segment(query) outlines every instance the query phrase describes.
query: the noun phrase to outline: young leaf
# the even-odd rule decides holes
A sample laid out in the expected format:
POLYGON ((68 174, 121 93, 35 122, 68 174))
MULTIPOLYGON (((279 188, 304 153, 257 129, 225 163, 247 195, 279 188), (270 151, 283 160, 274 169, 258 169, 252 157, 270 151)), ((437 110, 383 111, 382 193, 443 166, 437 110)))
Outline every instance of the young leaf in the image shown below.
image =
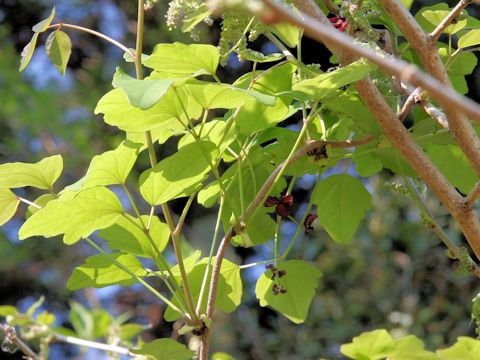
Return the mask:
MULTIPOLYGON (((66 285, 68 289, 72 291, 84 288, 91 287, 100 288, 112 285, 116 285, 127 286, 135 283, 135 278, 120 268, 107 257, 102 254, 87 257, 84 264, 75 268, 66 285)), ((146 272, 142 265, 136 257, 130 254, 118 253, 113 253, 109 255, 134 273, 139 276, 145 276, 146 272)))
POLYGON ((140 144, 137 144, 127 140, 122 142, 115 150, 108 151, 100 155, 93 157, 87 173, 83 189, 87 189, 93 187, 102 185, 104 186, 116 184, 125 184, 126 179, 136 161, 139 151, 140 144))
POLYGON ((258 280, 255 289, 257 299, 259 299, 261 307, 270 306, 281 313, 293 322, 298 324, 304 322, 307 317, 309 308, 315 294, 321 272, 304 261, 298 260, 290 260, 277 265, 277 269, 285 270, 286 274, 280 278, 276 278, 272 280, 272 274, 270 270, 265 271, 258 280), (274 287, 279 285, 287 292, 275 294, 274 287))
POLYGON ((48 56, 51 61, 59 71, 63 75, 65 75, 66 68, 71 54, 72 44, 69 36, 64 32, 58 30, 51 33, 48 37, 46 41, 45 48, 48 56))
POLYGON ((215 74, 219 61, 219 52, 217 48, 211 45, 197 44, 188 45, 176 42, 172 44, 160 44, 156 45, 151 56, 144 60, 143 64, 148 67, 162 72, 177 73, 192 74, 201 71, 207 74, 215 74))
POLYGON ((186 346, 179 343, 171 339, 164 338, 162 339, 157 339, 149 343, 144 343, 140 349, 131 349, 130 351, 135 354, 142 355, 150 356, 156 360, 190 360, 195 353, 187 348, 186 346))
POLYGON ((186 32, 190 32, 195 26, 207 18, 212 14, 212 10, 209 8, 205 2, 202 2, 194 12, 190 13, 184 18, 182 27, 182 31, 186 33, 186 32))
POLYGON ((146 79, 142 80, 138 80, 128 75, 118 66, 114 75, 112 85, 116 88, 120 88, 125 92, 128 97, 130 104, 144 110, 151 108, 154 105, 162 98, 170 87, 174 82, 174 79, 155 80, 146 79))
MULTIPOLYGON (((421 15, 429 22, 436 27, 440 24, 443 20, 452 10, 424 10, 421 15)), ((464 20, 459 20, 451 23, 443 32, 447 33, 452 35, 464 28, 467 24, 467 19, 462 19, 464 20)))
POLYGON ((454 345, 447 349, 437 350, 436 354, 438 355, 441 360, 456 360, 460 359, 465 360, 478 360, 480 352, 480 341, 476 339, 465 337, 459 337, 454 345))
POLYGON ((221 84, 201 82, 196 83, 188 84, 186 86, 197 102, 205 109, 216 109, 220 108, 227 109, 232 109, 241 106, 247 102, 255 99, 259 102, 269 106, 275 105, 275 97, 263 94, 253 91, 249 91, 226 84, 221 84), (253 96, 255 92, 257 96, 253 96))
MULTIPOLYGON (((99 236, 105 239, 109 243, 110 248, 142 257, 155 259, 158 255, 152 244, 143 228, 142 224, 140 220, 125 213, 125 216, 120 216, 113 225, 99 232, 99 236)), ((170 234, 168 226, 160 221, 157 216, 153 216, 150 223, 149 233, 158 250, 162 252, 168 244, 170 234)), ((144 215, 142 219, 144 225, 149 224, 149 216, 144 215)))
POLYGON ((280 38, 288 47, 293 48, 297 46, 300 38, 299 36, 300 30, 298 27, 285 22, 280 23, 276 23, 271 26, 272 32, 280 38))
POLYGON ((261 63, 278 61, 280 60, 285 56, 281 53, 273 53, 266 55, 260 52, 251 49, 245 48, 246 49, 239 50, 238 53, 242 58, 249 61, 261 63))
POLYGON ((424 342, 412 334, 395 340, 389 359, 394 360, 438 360, 438 356, 437 356, 432 352, 425 350, 424 342))
POLYGON ((354 177, 346 174, 333 175, 322 181, 313 200, 316 205, 320 223, 322 224, 333 240, 339 243, 345 243, 351 240, 361 220, 364 216, 367 209, 371 208, 371 195, 365 188, 361 181, 354 177))
POLYGON ((34 33, 30 41, 23 49, 21 55, 21 60, 19 70, 20 72, 24 70, 28 65, 33 55, 38 37, 39 33, 34 33))
POLYGON ((61 155, 55 155, 43 159, 35 164, 27 163, 19 163, 21 162, 9 163, 0 165, 0 188, 18 188, 28 186, 30 186, 41 189, 51 189, 56 180, 58 179, 63 169, 63 160, 61 155))
POLYGON ((353 83, 362 79, 370 72, 374 70, 376 67, 370 63, 363 60, 359 60, 346 66, 333 71, 321 74, 311 79, 303 80, 298 83, 293 85, 292 89, 303 94, 310 100, 318 100, 335 94, 338 88, 353 83))
POLYGON ((160 161, 155 167, 144 172, 140 177, 140 192, 147 202, 151 205, 159 205, 173 199, 190 195, 198 188, 200 183, 206 178, 210 169, 209 162, 216 157, 218 151, 216 147, 212 142, 202 141, 199 143, 192 143, 181 148, 173 155, 160 161))
POLYGON ((352 359, 361 359, 378 360, 383 359, 389 356, 394 348, 394 340, 386 330, 382 329, 363 333, 360 336, 354 337, 352 343, 341 345, 340 351, 342 354, 352 359))
POLYGON ((0 226, 4 224, 10 220, 15 214, 20 201, 16 195, 12 191, 8 189, 0 189, 0 226))
POLYGON ((49 17, 41 21, 32 27, 33 32, 37 33, 41 33, 45 31, 51 23, 53 20, 55 16, 55 6, 54 6, 49 17))
POLYGON ((453 185, 464 193, 469 193, 478 180, 476 173, 473 170, 467 158, 459 146, 453 144, 443 145, 429 144, 427 147, 427 151, 430 157, 433 162, 453 185))
POLYGON ((27 219, 36 212, 47 205, 48 203, 49 202, 58 198, 57 194, 53 194, 49 193, 50 194, 46 194, 42 195, 36 199, 35 199, 34 203, 42 208, 38 209, 40 208, 30 205, 28 207, 25 215, 26 219, 27 219))
POLYGON ((458 41, 458 47, 460 48, 464 48, 472 46, 479 45, 480 43, 480 29, 474 29, 472 30, 471 30, 460 38, 458 41))
POLYGON ((114 89, 103 96, 100 100, 95 110, 95 114, 103 113, 105 122, 122 130, 130 132, 144 132, 179 118, 182 120, 183 124, 187 124, 189 120, 184 113, 184 106, 191 118, 196 119, 201 116, 202 107, 195 101, 180 86, 175 93, 171 87, 157 103, 147 110, 143 110, 130 104, 128 97, 122 89, 114 89), (178 93, 181 99, 177 96, 178 93))
MULTIPOLYGON (((237 308, 241 301, 243 290, 240 274, 240 269, 236 264, 226 259, 224 259, 221 266, 219 283, 217 291, 216 304, 216 308, 226 313, 231 313, 237 308)), ((204 258, 192 268, 187 277, 189 282, 192 295, 195 301, 198 301, 200 290, 207 264, 209 258, 204 258)), ((168 321, 172 321, 180 317, 180 315, 169 307, 165 313, 165 319, 168 321)), ((204 295, 200 312, 203 313, 206 311, 206 304, 207 296, 204 295)), ((210 282, 211 274, 211 268, 207 280, 207 284, 210 282)), ((171 302, 176 303, 173 298, 171 302)), ((214 257, 211 262, 214 263, 214 257)))
POLYGON ((97 187, 82 191, 77 196, 70 200, 65 201, 57 200, 49 202, 46 207, 33 214, 23 225, 19 231, 19 237, 21 240, 33 236, 40 236, 49 237, 64 234, 64 242, 70 245, 78 241, 80 238, 88 236, 92 233, 97 230, 106 228, 113 224, 117 219, 123 213, 123 209, 119 200, 113 192, 103 187, 97 187))
MULTIPOLYGON (((274 106, 267 106, 259 102, 249 102, 244 105, 237 116, 236 122, 240 128, 241 132, 246 135, 271 127, 292 115, 289 111, 288 105, 290 104, 292 98, 284 98, 278 97, 274 106)), ((286 91, 291 90, 292 82, 292 74, 295 67, 288 63, 275 68, 262 77, 254 84, 253 89, 262 93, 272 95, 286 91)), ((235 82, 234 86, 243 88, 247 88, 252 77, 250 72, 235 82)), ((255 77, 261 73, 255 72, 255 77)))

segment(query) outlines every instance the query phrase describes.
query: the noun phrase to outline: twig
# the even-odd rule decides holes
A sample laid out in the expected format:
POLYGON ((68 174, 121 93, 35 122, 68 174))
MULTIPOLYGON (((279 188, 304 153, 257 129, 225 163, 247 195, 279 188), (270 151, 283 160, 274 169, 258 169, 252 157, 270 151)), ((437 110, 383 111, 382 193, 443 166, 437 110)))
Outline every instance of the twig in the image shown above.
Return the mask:
MULTIPOLYGON (((290 157, 288 162, 283 162, 279 164, 266 181, 250 205, 245 211, 244 215, 251 213, 261 204, 263 199, 274 184, 276 178, 282 169, 296 161, 308 153, 322 148, 327 145, 338 148, 345 148, 357 146, 365 144, 373 140, 371 136, 358 140, 336 141, 330 140, 309 142, 298 150, 290 157)), ((242 228, 242 223, 238 222, 229 229, 221 242, 215 258, 209 290, 206 312, 208 318, 212 317, 215 305, 221 266, 222 262, 231 239, 239 232, 244 230, 242 228)), ((206 329, 202 337, 199 360, 207 360, 209 347, 210 329, 206 329)))
POLYGON ((76 337, 68 336, 63 335, 58 333, 53 333, 54 340, 70 344, 91 348, 124 355, 128 355, 135 356, 135 354, 131 353, 128 348, 120 347, 120 346, 101 343, 82 339, 76 337))
POLYGON ((430 116, 442 127, 446 129, 449 129, 448 121, 445 115, 442 111, 432 104, 426 100, 424 98, 421 87, 412 91, 410 86, 406 86, 408 90, 402 89, 402 92, 410 93, 409 94, 401 110, 398 115, 399 118, 402 122, 416 103, 420 104, 426 113, 430 116))
MULTIPOLYGON (((460 95, 452 89, 447 87, 443 84, 433 77, 421 71, 417 66, 401 60, 396 59, 386 54, 378 53, 356 42, 350 37, 332 27, 331 24, 315 20, 311 15, 318 12, 313 10, 307 14, 298 14, 293 12, 288 8, 272 0, 262 0, 268 7, 271 12, 269 15, 277 22, 288 22, 299 27, 304 29, 306 34, 317 41, 324 42, 340 59, 345 52, 354 57, 363 57, 380 67, 384 71, 416 86, 428 90, 432 97, 453 108, 467 115, 472 119, 480 122, 480 105, 472 100, 460 95)), ((326 18, 320 10, 321 16, 326 18)))
POLYGON ((26 355, 28 359, 36 360, 39 358, 32 349, 24 342, 18 336, 14 327, 6 324, 0 324, 0 332, 2 332, 4 336, 4 343, 9 344, 7 345, 13 344, 21 351, 26 355))
POLYGON ((477 182, 470 193, 466 198, 465 200, 465 204, 468 209, 472 209, 474 204, 476 200, 480 195, 480 182, 477 182))
MULTIPOLYGON (((442 92, 455 92, 452 87, 446 70, 434 44, 430 42, 429 37, 420 26, 415 19, 399 0, 384 0, 379 3, 392 20, 398 27, 414 50, 418 55, 426 71, 430 74, 438 79, 441 83, 434 86, 440 86, 439 90, 442 92)), ((464 109, 454 105, 442 98, 436 97, 447 118, 452 135, 465 154, 472 166, 476 174, 480 176, 480 141, 471 123, 462 115, 464 109)), ((422 88, 427 89, 423 84, 422 88)), ((429 91, 433 95, 433 91, 429 91)))
POLYGON ((438 40, 443 32, 461 12, 469 5, 474 1, 470 0, 461 0, 452 10, 430 34, 429 37, 431 44, 435 44, 438 40))

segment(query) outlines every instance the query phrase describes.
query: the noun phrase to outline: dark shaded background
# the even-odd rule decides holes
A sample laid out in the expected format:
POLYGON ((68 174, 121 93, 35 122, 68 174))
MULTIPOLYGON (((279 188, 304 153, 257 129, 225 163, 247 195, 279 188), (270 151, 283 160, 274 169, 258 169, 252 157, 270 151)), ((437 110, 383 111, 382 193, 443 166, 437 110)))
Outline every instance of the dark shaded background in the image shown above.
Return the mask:
MULTIPOLYGON (((398 335, 410 333, 423 338, 431 349, 454 342, 457 336, 466 335, 475 336, 469 313, 472 299, 479 290, 478 282, 472 277, 455 273, 455 265, 444 254, 444 247, 435 236, 422 227, 418 212, 409 201, 384 189, 383 182, 396 181, 386 172, 365 181, 374 196, 374 206, 351 245, 336 245, 322 230, 301 241, 292 254, 314 262, 324 275, 305 324, 295 325, 268 308, 259 308, 253 292, 256 278, 264 269, 260 266, 244 272, 244 302, 235 313, 228 315, 219 314, 214 329, 213 348, 228 352, 239 359, 311 359, 320 357, 339 358, 338 347, 360 332, 383 327, 398 335)), ((116 66, 123 62, 121 50, 88 35, 70 32, 74 46, 66 76, 62 78, 48 61, 42 46, 47 35, 42 36, 31 64, 23 74, 18 73, 19 54, 31 36, 31 26, 49 14, 53 1, 0 0, 0 162, 24 161, 35 162, 48 155, 61 153, 65 160, 65 172, 56 186, 57 190, 83 176, 92 156, 112 148, 122 140, 122 134, 93 115, 93 109, 101 96, 111 88, 110 81, 116 66)), ((114 315, 131 310, 135 321, 154 324, 153 328, 145 333, 144 340, 172 335, 172 325, 161 320, 164 308, 138 287, 67 292, 65 285, 72 269, 94 252, 81 242, 71 247, 64 246, 60 239, 35 239, 19 242, 17 235, 25 210, 22 205, 16 217, 4 226, 0 233, 0 305, 13 304, 24 310, 43 294, 47 298, 43 307, 58 315, 58 325, 68 326, 68 301, 74 299, 90 307, 103 306, 114 315)), ((134 42, 136 7, 135 1, 117 1, 55 0, 58 19, 96 29, 132 46, 134 42)), ((166 2, 161 1, 146 15, 145 53, 149 53, 157 42, 191 41, 188 35, 168 30, 165 24, 166 2)), ((213 230, 215 213, 196 206, 187 219, 186 234, 194 248, 201 248, 206 255, 213 230)), ((240 264, 271 258, 268 248, 232 250, 228 257, 240 264)), ((305 39, 303 60, 318 63, 328 69, 329 55, 321 45, 305 39)), ((462 241, 457 228, 435 199, 430 199, 430 205, 449 235, 458 242, 462 241)), ((79 349, 56 345, 51 359, 69 358, 74 359, 101 358, 99 353, 82 353, 79 349)), ((302 214, 314 178, 306 176, 295 189, 298 212, 302 214)), ((250 68, 250 63, 240 64, 232 58, 229 67, 220 70, 220 78, 228 83, 250 68)), ((218 20, 212 28, 202 28, 201 41, 216 44, 219 34, 218 20)), ((479 100, 478 75, 468 77, 471 97, 479 100)), ((282 229, 285 243, 296 229, 288 223, 282 229)), ((159 150, 159 156, 171 152, 175 144, 172 140, 159 150)), ((31 189, 19 193, 32 200, 40 194, 31 189)), ((413 12, 422 6, 437 1, 414 1, 413 12)), ((253 45, 259 49, 272 49, 263 39, 253 45)), ((137 173, 147 167, 147 158, 142 158, 136 168, 137 173)), ((178 213, 183 205, 183 199, 171 204, 178 213)), ((135 185, 134 175, 130 184, 135 185)))

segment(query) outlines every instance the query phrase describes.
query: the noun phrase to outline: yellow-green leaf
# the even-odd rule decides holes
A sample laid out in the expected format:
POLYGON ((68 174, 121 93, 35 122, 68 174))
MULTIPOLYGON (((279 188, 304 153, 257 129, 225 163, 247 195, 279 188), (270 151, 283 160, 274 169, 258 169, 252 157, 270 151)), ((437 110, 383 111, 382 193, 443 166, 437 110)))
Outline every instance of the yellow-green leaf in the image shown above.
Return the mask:
POLYGON ((163 338, 165 339, 157 339, 149 343, 144 343, 140 349, 136 350, 137 349, 130 350, 132 353, 140 355, 145 355, 152 359, 159 360, 191 360, 195 353, 187 348, 186 346, 179 343, 171 339, 163 338))
POLYGON ((57 30, 50 34, 46 41, 45 48, 48 56, 51 61, 63 76, 65 74, 66 68, 71 54, 72 44, 69 36, 64 32, 57 30))
POLYGON ((18 198, 11 190, 7 189, 0 189, 0 226, 4 224, 10 220, 15 214, 17 209, 20 202, 18 198))
POLYGON ((38 33, 34 33, 30 41, 23 49, 21 55, 21 60, 19 70, 20 72, 24 70, 28 65, 33 55, 38 37, 38 33))
POLYGON ((59 155, 55 155, 43 159, 36 163, 20 163, 22 162, 9 163, 0 165, 0 188, 18 188, 28 186, 35 187, 41 189, 50 189, 58 178, 63 170, 63 158, 59 155))
POLYGON ((40 33, 45 31, 51 23, 53 20, 55 16, 55 6, 54 6, 49 17, 41 21, 32 27, 32 30, 36 33, 40 33))

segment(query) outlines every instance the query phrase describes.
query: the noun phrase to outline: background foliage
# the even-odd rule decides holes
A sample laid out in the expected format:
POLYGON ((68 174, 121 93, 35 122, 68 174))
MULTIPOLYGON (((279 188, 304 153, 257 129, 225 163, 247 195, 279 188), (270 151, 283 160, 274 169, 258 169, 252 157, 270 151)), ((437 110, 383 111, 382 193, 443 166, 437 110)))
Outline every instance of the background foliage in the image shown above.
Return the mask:
MULTIPOLYGON (((339 356, 339 344, 346 343, 361 332, 376 328, 385 328, 396 334, 414 334, 424 339, 428 347, 434 348, 451 343, 460 335, 476 336, 470 319, 470 300, 480 291, 473 278, 455 270, 444 252, 444 246, 424 227, 414 203, 382 186, 385 181, 397 181, 387 170, 368 180, 367 188, 376 194, 373 209, 362 224, 353 242, 345 245, 336 244, 322 231, 316 231, 294 249, 295 254, 316 264, 324 275, 305 324, 296 325, 267 308, 260 308, 254 294, 255 282, 263 267, 248 269, 245 298, 238 312, 218 317, 213 345, 221 343, 221 349, 240 359, 305 359, 320 355, 330 357, 339 356)), ((0 7, 0 100, 0 163, 16 161, 35 161, 52 154, 60 153, 69 160, 60 188, 82 176, 92 156, 115 147, 121 140, 120 134, 92 114, 100 96, 110 89, 111 78, 122 55, 120 51, 85 35, 72 33, 73 52, 65 78, 60 77, 41 51, 37 51, 26 73, 18 74, 19 54, 31 35, 30 26, 47 16, 53 4, 48 1, 4 1, 0 7)), ((65 286, 73 264, 80 265, 92 251, 79 243, 72 247, 64 247, 59 240, 25 241, 20 244, 16 236, 21 220, 13 218, 0 233, 0 304, 15 304, 24 311, 42 295, 46 298, 43 308, 56 313, 58 325, 76 327, 67 312, 72 300, 92 308, 104 307, 114 316, 129 310, 135 321, 154 325, 146 332, 145 339, 171 336, 172 324, 163 321, 164 309, 140 288, 113 288, 67 292, 65 286)), ((129 44, 134 44, 133 30, 136 6, 133 1, 55 1, 58 17, 96 28, 129 44)), ((165 23, 166 3, 160 3, 147 14, 145 48, 149 53, 157 42, 193 41, 178 30, 169 31, 165 23)), ((192 246, 207 253, 215 222, 215 214, 200 208, 193 208, 187 220, 186 232, 192 240, 192 246)), ((330 56, 321 45, 305 40, 303 60, 328 66, 330 56)), ((268 248, 234 248, 229 258, 241 263, 251 263, 269 252, 268 248)), ((240 63, 233 55, 219 75, 224 82, 230 82, 248 69, 248 62, 240 63)), ((306 197, 314 182, 313 177, 305 176, 294 190, 296 210, 303 214, 306 197)), ((467 77, 468 95, 480 101, 480 78, 477 70, 467 77)), ((201 28, 199 36, 203 42, 218 43, 219 23, 212 27, 201 28)), ((52 355, 88 358, 91 354, 78 354, 79 349, 57 344, 52 355)), ((438 217, 454 238, 460 236, 447 214, 438 217)), ((266 52, 274 52, 275 46, 260 37, 253 46, 266 52)), ((138 174, 146 168, 148 160, 145 153, 136 169, 138 174)), ((281 236, 290 237, 295 229, 285 223, 281 236)), ((183 199, 172 202, 173 211, 180 211, 185 203, 183 199)), ((413 13, 422 6, 436 2, 414 1, 412 8, 413 13)), ((166 154, 173 152, 175 144, 167 143, 161 150, 166 154)), ((429 204, 437 214, 441 213, 436 202, 429 204)), ((468 9, 472 16, 477 8, 468 9)), ((344 172, 341 164, 336 171, 344 172)))

